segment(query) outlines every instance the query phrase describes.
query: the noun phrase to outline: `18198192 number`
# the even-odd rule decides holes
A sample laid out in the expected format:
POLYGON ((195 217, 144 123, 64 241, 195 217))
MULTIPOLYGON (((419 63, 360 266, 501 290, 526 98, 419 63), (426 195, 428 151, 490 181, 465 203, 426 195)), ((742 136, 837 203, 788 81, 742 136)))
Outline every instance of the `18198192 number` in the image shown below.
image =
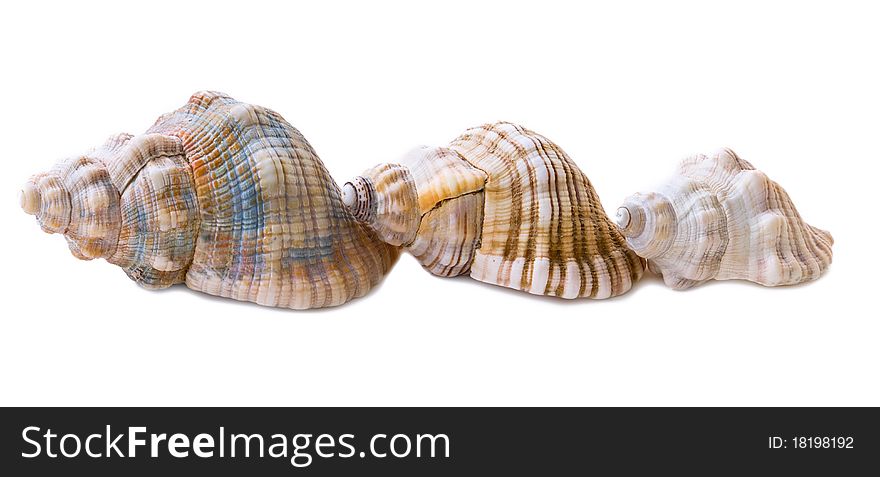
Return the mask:
POLYGON ((797 449, 850 449, 854 448, 854 438, 850 436, 795 436, 787 439, 777 436, 771 436, 768 440, 768 447, 772 449, 783 449, 791 447, 797 449))
POLYGON ((795 448, 814 449, 847 448, 853 448, 853 437, 849 436, 846 437, 842 436, 833 437, 827 436, 817 436, 811 437, 795 436, 792 440, 795 448))

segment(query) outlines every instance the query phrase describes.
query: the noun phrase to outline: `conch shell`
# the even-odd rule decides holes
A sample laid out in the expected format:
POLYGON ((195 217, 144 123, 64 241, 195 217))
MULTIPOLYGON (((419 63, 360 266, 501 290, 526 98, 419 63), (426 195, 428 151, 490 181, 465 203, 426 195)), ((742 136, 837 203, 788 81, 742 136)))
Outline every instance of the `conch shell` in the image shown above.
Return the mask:
POLYGON ((123 268, 130 278, 146 288, 164 288, 183 281, 190 288, 210 294, 272 306, 300 309, 338 305, 368 292, 394 264, 399 252, 355 219, 342 202, 339 189, 307 140, 278 114, 265 108, 242 103, 220 93, 204 92, 194 94, 185 106, 161 117, 143 136, 120 134, 86 154, 62 161, 48 172, 33 176, 22 189, 21 208, 35 216, 45 232, 64 234, 74 255, 82 259, 102 258, 123 268))
POLYGON ((587 178, 562 149, 546 138, 515 124, 500 122, 469 129, 448 146, 419 148, 398 161, 373 167, 343 186, 343 200, 357 218, 367 224, 383 241, 409 250, 432 274, 446 277, 467 274, 478 280, 535 294, 571 298, 581 297, 606 298, 625 293, 643 274, 643 262, 627 245, 625 239, 606 215, 597 194, 587 178))
POLYGON ((774 287, 817 279, 831 263, 831 234, 804 223, 784 189, 729 150, 685 160, 672 178, 656 192, 632 195, 618 211, 617 226, 608 218, 590 181, 561 148, 543 136, 515 124, 500 122, 469 129, 445 147, 419 147, 397 161, 376 165, 339 188, 303 135, 274 111, 240 102, 220 93, 199 92, 182 108, 160 117, 144 135, 118 134, 90 152, 61 161, 49 171, 32 176, 21 190, 21 206, 46 232, 63 234, 73 255, 84 260, 102 258, 122 268, 130 278, 145 288, 164 288, 181 282, 200 292, 272 306, 300 309, 334 306, 368 293, 392 267, 402 248, 409 252, 432 274, 447 277, 469 274, 473 279, 534 294, 567 298, 607 298, 626 293, 642 276, 646 262, 671 288, 684 289, 709 280, 743 279, 774 287))
POLYGON ((725 149, 710 156, 698 155, 684 160, 673 177, 655 192, 634 194, 618 209, 617 222, 629 245, 641 256, 647 259, 650 270, 661 274, 666 285, 676 289, 685 289, 709 280, 743 279, 769 286, 797 284, 818 278, 831 263, 833 238, 829 232, 816 228, 804 222, 785 190, 731 150, 725 149))

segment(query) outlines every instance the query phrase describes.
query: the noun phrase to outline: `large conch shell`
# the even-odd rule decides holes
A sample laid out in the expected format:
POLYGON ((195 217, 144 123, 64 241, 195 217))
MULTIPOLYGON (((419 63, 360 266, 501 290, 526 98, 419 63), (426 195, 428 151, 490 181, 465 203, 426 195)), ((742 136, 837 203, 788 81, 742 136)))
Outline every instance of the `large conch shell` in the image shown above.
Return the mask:
POLYGON ((469 129, 447 147, 424 147, 415 150, 398 161, 373 167, 343 186, 343 200, 357 218, 369 225, 381 239, 392 245, 406 247, 430 273, 444 277, 468 274, 478 280, 535 294, 571 298, 582 297, 605 298, 625 293, 643 274, 643 262, 626 244, 625 239, 606 215, 595 191, 587 178, 562 149, 544 137, 517 125, 502 122, 469 129))
POLYGON ((264 108, 242 103, 220 93, 203 92, 193 95, 184 107, 163 116, 142 136, 116 135, 99 148, 60 163, 48 172, 33 176, 21 190, 21 208, 35 216, 45 232, 64 234, 74 255, 82 259, 103 258, 123 268, 130 278, 146 288, 163 288, 183 281, 190 288, 211 294, 273 306, 301 309, 338 305, 368 292, 392 266, 399 253, 396 248, 377 239, 374 233, 355 219, 341 201, 339 189, 306 139, 277 113, 264 108))
POLYGON ((641 256, 647 259, 650 270, 661 274, 666 285, 676 289, 685 289, 709 280, 743 279, 769 286, 797 284, 818 278, 831 263, 833 238, 829 232, 816 228, 804 222, 785 190, 732 151, 726 148, 710 156, 698 155, 684 160, 673 177, 655 192, 636 194, 628 198, 618 210, 617 221, 630 246, 641 256))

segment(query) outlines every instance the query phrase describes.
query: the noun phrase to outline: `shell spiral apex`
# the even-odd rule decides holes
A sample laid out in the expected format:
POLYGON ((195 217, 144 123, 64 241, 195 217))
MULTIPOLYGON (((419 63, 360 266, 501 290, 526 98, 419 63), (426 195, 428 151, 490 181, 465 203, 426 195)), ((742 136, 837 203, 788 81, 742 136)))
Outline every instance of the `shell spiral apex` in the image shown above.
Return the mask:
POLYGON ((833 238, 830 233, 807 224, 801 217, 790 198, 782 187, 727 148, 709 156, 699 155, 683 160, 674 176, 655 192, 635 194, 627 199, 618 211, 618 225, 630 246, 641 256, 647 259, 650 268, 662 275, 665 283, 672 288, 685 289, 708 280, 744 279, 768 286, 797 284, 818 278, 831 263, 833 238))
POLYGON ((571 298, 582 297, 605 298, 625 293, 643 274, 643 262, 627 245, 625 239, 606 215, 592 184, 561 148, 542 136, 515 124, 500 122, 470 129, 446 147, 420 147, 393 163, 380 165, 368 170, 345 186, 346 202, 354 214, 388 243, 403 246, 432 273, 442 276, 453 276, 467 273, 478 280, 535 294, 571 298))

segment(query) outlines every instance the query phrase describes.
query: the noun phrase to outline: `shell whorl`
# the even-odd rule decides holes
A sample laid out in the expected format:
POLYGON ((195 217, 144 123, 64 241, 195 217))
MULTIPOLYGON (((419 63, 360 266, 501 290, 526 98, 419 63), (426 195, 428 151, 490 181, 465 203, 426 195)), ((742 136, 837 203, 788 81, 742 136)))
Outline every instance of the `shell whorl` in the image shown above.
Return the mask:
POLYGON ((407 245, 413 241, 418 231, 421 216, 418 206, 418 195, 412 175, 407 167, 399 164, 382 164, 365 171, 362 175, 345 184, 342 191, 343 201, 355 217, 366 224, 386 243, 396 246, 407 245))
POLYGON ((42 206, 40 190, 33 181, 29 180, 24 186, 20 192, 19 198, 20 200, 20 205, 23 211, 29 215, 36 215, 40 211, 42 206))
POLYGON ((272 306, 300 309, 335 306, 364 295, 381 280, 397 259, 398 250, 377 238, 375 234, 355 219, 343 202, 344 195, 304 136, 277 113, 267 108, 240 102, 222 93, 198 92, 179 110, 160 117, 147 133, 178 138, 190 172, 196 208, 184 207, 186 211, 195 210, 197 215, 177 223, 196 224, 192 262, 181 277, 190 288, 210 294, 272 306))
POLYGON ((441 276, 455 276, 469 272, 480 239, 483 216, 483 189, 487 175, 471 165, 452 149, 439 147, 417 147, 394 163, 382 164, 369 169, 343 187, 343 200, 355 217, 371 228, 384 242, 405 247, 431 273, 441 276))
POLYGON ((86 260, 109 257, 115 250, 121 222, 119 203, 120 197, 103 162, 87 156, 68 159, 59 163, 49 172, 33 176, 24 186, 21 193, 21 205, 25 212, 35 215, 43 230, 49 233, 59 233, 64 235, 73 254, 79 258, 86 260))
POLYGON ((197 212, 189 166, 185 160, 178 138, 156 134, 141 135, 119 134, 111 137, 102 145, 80 156, 62 161, 48 172, 33 176, 22 190, 21 204, 24 211, 35 215, 44 231, 64 235, 73 254, 80 259, 104 258, 121 267, 132 279, 149 288, 163 288, 181 282, 192 258, 196 224, 188 223, 197 212))
POLYGON ((661 254, 672 245, 676 237, 677 227, 676 214, 671 202, 663 195, 655 193, 636 194, 627 199, 623 205, 618 209, 618 220, 617 224, 632 249, 641 257, 649 259, 661 254))
POLYGON ((363 176, 357 176, 350 182, 345 183, 342 189, 342 198, 343 202, 349 209, 356 219, 365 222, 371 222, 375 220, 376 212, 376 204, 377 200, 375 196, 376 193, 371 181, 363 176))
POLYGON ((63 183, 61 178, 52 173, 43 173, 32 176, 22 189, 20 196, 22 209, 27 213, 35 216, 42 229, 48 233, 64 233, 70 220, 70 196, 63 183))

